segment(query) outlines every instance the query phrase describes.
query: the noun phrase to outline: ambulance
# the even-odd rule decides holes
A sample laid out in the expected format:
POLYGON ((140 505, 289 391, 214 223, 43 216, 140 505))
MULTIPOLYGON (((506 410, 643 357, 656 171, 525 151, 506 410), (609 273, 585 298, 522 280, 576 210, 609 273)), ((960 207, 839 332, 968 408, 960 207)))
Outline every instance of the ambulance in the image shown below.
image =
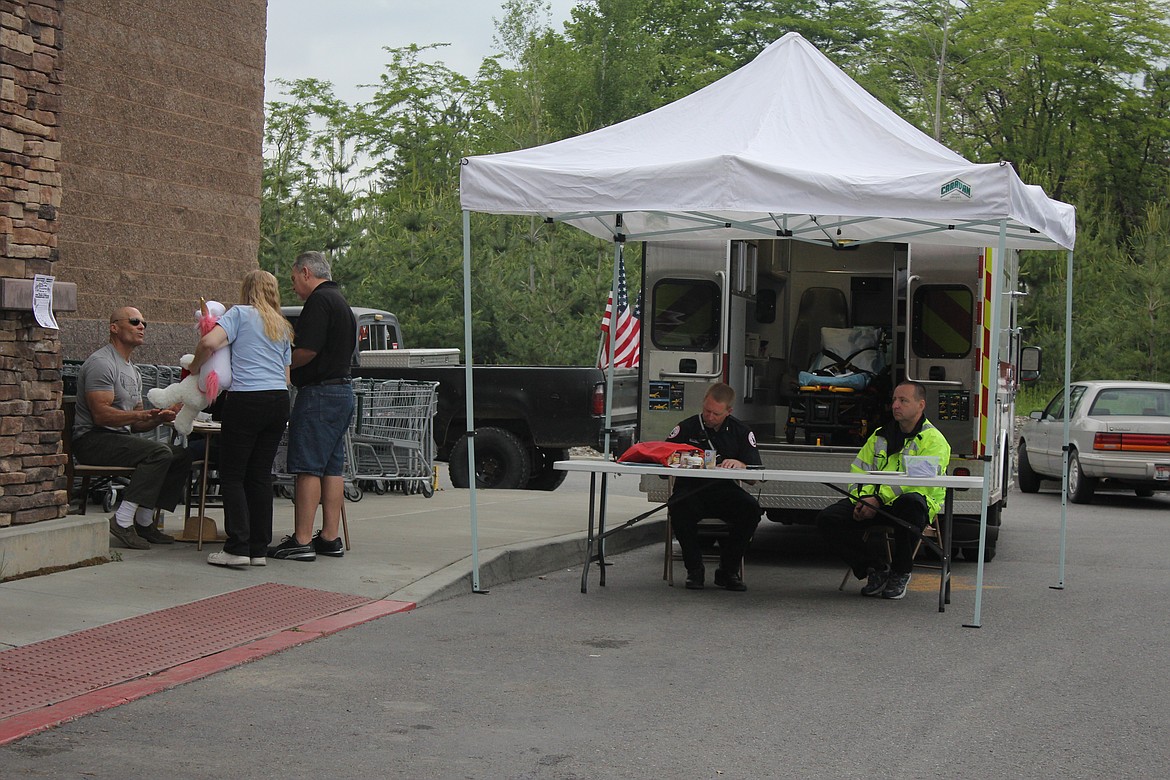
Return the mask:
MULTIPOLYGON (((991 249, 903 243, 816 244, 789 240, 647 242, 642 245, 644 308, 638 440, 663 440, 680 420, 700 411, 705 390, 712 382, 725 381, 737 391, 734 414, 754 429, 766 468, 815 471, 847 471, 864 440, 888 418, 893 385, 906 378, 921 383, 927 390, 926 417, 947 437, 953 451, 948 473, 990 477, 986 559, 993 558, 1009 490, 1011 429, 1019 381, 1039 377, 1039 349, 1022 345, 1018 325, 1018 252, 991 249), (1002 274, 999 322, 990 322, 993 274, 1002 274), (989 354, 993 327, 1000 329, 998 355, 989 354)), ((818 511, 841 497, 821 483, 758 483, 752 488, 770 520, 786 523, 812 523, 818 511)), ((977 556, 982 491, 956 493, 953 549, 973 561, 977 556)), ((646 476, 640 485, 652 502, 666 500, 666 482, 646 476)))

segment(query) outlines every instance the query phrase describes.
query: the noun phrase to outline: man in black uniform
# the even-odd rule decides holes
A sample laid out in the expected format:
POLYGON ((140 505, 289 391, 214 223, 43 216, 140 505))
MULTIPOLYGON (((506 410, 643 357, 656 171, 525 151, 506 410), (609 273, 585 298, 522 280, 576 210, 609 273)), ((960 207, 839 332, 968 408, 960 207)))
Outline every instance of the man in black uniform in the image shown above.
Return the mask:
MULTIPOLYGON (((761 510, 757 501, 734 481, 677 478, 669 510, 674 534, 679 543, 687 572, 686 589, 704 588, 705 575, 697 526, 702 518, 719 518, 730 526, 729 536, 720 542, 720 566, 714 573, 715 585, 734 591, 743 591, 747 589, 740 575, 741 560, 760 520, 761 510)), ((717 467, 737 469, 762 466, 753 431, 731 415, 735 398, 735 391, 725 383, 715 383, 705 393, 701 414, 683 420, 667 437, 667 441, 690 444, 706 450, 715 450, 717 467)))

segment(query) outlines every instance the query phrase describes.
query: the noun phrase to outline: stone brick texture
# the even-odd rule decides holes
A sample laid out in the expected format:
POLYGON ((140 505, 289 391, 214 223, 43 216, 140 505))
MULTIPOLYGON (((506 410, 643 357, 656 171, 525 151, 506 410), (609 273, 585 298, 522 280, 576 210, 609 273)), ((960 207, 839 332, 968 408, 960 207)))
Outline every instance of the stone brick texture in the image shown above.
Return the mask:
POLYGON ((258 264, 266 0, 0 0, 0 276, 21 279, 44 273, 77 285, 78 312, 57 312, 59 331, 41 328, 30 312, 0 311, 0 527, 62 517, 67 508, 61 447, 62 360, 82 360, 107 340, 109 313, 127 304, 139 308, 150 324, 146 344, 134 353, 135 362, 173 364, 195 344, 194 315, 200 296, 234 304, 243 274, 258 264))

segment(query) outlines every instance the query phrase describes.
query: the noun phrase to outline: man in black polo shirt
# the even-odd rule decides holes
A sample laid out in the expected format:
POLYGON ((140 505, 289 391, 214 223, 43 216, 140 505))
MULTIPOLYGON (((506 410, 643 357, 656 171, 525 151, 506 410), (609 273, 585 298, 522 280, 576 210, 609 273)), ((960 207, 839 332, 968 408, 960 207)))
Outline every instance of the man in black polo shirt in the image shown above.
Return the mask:
MULTIPOLYGON (((734 591, 747 590, 740 573, 741 561, 760 519, 761 510, 757 501, 734 481, 677 478, 670 508, 671 526, 680 546, 687 573, 686 589, 704 588, 705 574, 697 526, 702 518, 720 518, 730 526, 729 536, 720 542, 720 566, 714 573, 715 585, 734 591)), ((717 453, 717 467, 743 469, 762 464, 753 432, 743 423, 731 415, 735 398, 735 391, 725 383, 715 383, 705 393, 701 414, 683 420, 667 437, 667 441, 690 444, 717 453)))
POLYGON ((356 347, 356 319, 336 283, 331 280, 331 267, 323 253, 312 251, 299 254, 292 268, 293 290, 305 303, 296 323, 290 377, 298 392, 290 417, 287 468, 295 477, 295 533, 268 551, 269 558, 314 561, 318 553, 339 558, 345 553, 339 534, 344 491, 344 437, 354 412, 355 401, 351 380, 351 360, 356 347), (312 535, 317 505, 322 506, 322 530, 312 535))

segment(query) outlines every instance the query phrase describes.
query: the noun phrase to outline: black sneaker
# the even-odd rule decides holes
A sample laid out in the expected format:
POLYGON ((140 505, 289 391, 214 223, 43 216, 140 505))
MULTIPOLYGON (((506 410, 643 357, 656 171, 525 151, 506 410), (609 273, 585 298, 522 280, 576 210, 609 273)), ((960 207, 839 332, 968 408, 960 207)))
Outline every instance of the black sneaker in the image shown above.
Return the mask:
POLYGON ((904 597, 911 577, 911 573, 900 574, 896 573, 891 573, 881 594, 883 599, 900 599, 904 597))
POLYGON ((701 568, 693 570, 688 570, 685 586, 686 589, 704 589, 705 569, 701 568))
POLYGON ((332 557, 342 557, 345 553, 342 540, 339 536, 330 542, 321 537, 321 532, 317 531, 314 535, 311 541, 311 545, 314 551, 320 554, 332 557))
POLYGON ((721 568, 717 568, 714 574, 714 581, 715 585, 732 591, 741 592, 746 591, 747 587, 740 576, 736 573, 728 572, 721 568))
POLYGON ((870 568, 868 571, 868 576, 866 584, 861 587, 861 595, 870 597, 881 596, 890 577, 890 570, 884 566, 880 568, 870 568))
POLYGON ((267 549, 267 556, 271 558, 304 561, 314 561, 316 557, 316 552, 311 544, 300 544, 292 534, 284 537, 279 545, 267 549))

